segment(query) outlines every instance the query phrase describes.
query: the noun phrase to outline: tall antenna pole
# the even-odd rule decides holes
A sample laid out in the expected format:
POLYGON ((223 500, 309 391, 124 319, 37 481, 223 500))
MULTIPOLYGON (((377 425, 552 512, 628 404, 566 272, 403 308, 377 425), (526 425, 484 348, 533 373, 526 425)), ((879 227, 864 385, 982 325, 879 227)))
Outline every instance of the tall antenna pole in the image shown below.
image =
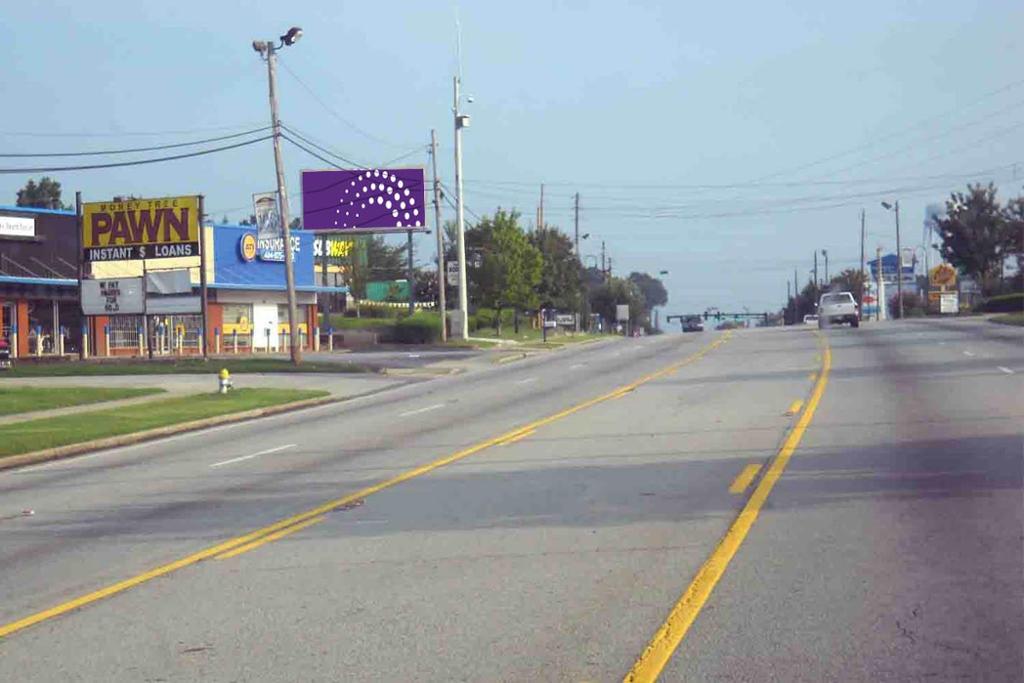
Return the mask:
POLYGON ((431 156, 433 175, 433 199, 435 215, 435 232, 436 230, 438 268, 437 272, 438 282, 439 306, 442 324, 441 331, 442 342, 447 341, 446 298, 446 266, 444 246, 443 226, 441 222, 440 195, 440 184, 437 172, 437 143, 436 130, 431 129, 431 156))
POLYGON ((460 326, 458 338, 463 339, 468 338, 468 300, 466 268, 463 187, 462 168, 462 152, 461 143, 462 129, 468 122, 468 117, 464 117, 460 112, 460 79, 457 75, 454 79, 454 103, 453 107, 455 124, 454 140, 457 205, 456 217, 457 225, 457 251, 459 266, 459 277, 458 281, 459 295, 460 326))
POLYGON ((545 184, 541 183, 540 190, 540 200, 537 229, 543 229, 544 225, 544 185, 545 184))

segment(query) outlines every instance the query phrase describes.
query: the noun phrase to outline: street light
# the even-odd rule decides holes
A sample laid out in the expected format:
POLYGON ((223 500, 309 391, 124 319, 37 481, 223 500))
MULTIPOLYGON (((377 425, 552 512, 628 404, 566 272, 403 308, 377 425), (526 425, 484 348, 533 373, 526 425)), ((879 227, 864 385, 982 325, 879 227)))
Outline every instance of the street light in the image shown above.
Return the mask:
POLYGON ((897 272, 897 287, 898 309, 900 319, 904 318, 904 306, 902 288, 902 255, 900 238, 899 215, 899 203, 897 199, 893 204, 882 200, 881 204, 885 209, 894 211, 895 216, 896 238, 897 272))
POLYGON ((274 152, 279 206, 278 213, 281 223, 285 270, 289 331, 289 342, 291 359, 294 364, 300 364, 302 354, 299 335, 296 323, 298 319, 294 278, 293 258, 291 246, 289 219, 289 206, 280 144, 281 130, 278 109, 276 78, 276 52, 285 46, 294 45, 303 35, 300 27, 292 27, 279 39, 280 43, 275 46, 274 41, 253 41, 252 47, 267 63, 274 152))
POLYGON ((667 276, 669 273, 669 271, 667 270, 661 270, 660 272, 659 270, 659 275, 663 276, 667 276))

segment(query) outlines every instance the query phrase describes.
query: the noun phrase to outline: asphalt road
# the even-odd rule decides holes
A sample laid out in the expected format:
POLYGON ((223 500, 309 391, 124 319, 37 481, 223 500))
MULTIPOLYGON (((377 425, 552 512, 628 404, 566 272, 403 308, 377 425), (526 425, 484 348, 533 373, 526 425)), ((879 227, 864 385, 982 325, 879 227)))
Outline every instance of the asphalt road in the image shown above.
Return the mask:
POLYGON ((652 641, 668 654, 655 668, 664 680, 1022 680, 1024 475, 1024 335, 980 321, 927 321, 815 331, 806 327, 632 339, 559 351, 474 373, 407 385, 348 402, 0 474, 0 668, 0 680, 55 681, 623 680, 652 641))

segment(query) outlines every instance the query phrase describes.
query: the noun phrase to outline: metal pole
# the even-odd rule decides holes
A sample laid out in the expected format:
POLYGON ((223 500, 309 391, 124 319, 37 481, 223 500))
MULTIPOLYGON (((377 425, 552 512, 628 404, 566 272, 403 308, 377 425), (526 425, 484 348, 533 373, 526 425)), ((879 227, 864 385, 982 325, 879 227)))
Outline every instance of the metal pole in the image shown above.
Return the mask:
MULTIPOLYGON (((791 283, 787 280, 787 297, 786 306, 784 310, 784 324, 787 322, 787 317, 785 314, 788 311, 791 298, 790 292, 791 288, 791 283)), ((794 308, 794 319, 795 317, 795 306, 794 308)))
POLYGON ((542 230, 544 226, 544 185, 545 184, 541 183, 540 188, 540 199, 538 220, 537 229, 542 230))
POLYGON ((603 279, 607 281, 607 271, 605 249, 605 242, 606 241, 602 240, 601 249, 601 270, 603 279))
POLYGON ((794 268, 793 292, 794 304, 794 325, 799 321, 799 286, 798 282, 797 269, 794 268))
POLYGON ((459 111, 460 105, 459 89, 460 85, 460 79, 457 75, 454 79, 454 102, 455 124, 454 142, 457 203, 456 221, 457 227, 457 255, 459 267, 458 287, 459 291, 459 306, 461 322, 458 337, 463 339, 468 338, 468 298, 466 268, 463 191, 462 167, 461 132, 463 124, 459 111))
MULTIPOLYGON (((83 225, 83 213, 82 194, 80 190, 75 192, 76 213, 77 265, 78 293, 78 308, 80 313, 82 310, 81 289, 82 285, 83 271, 82 237, 83 225)), ((85 339, 87 332, 83 328, 83 337, 79 345, 79 360, 85 360, 85 339)))
POLYGON ((413 315, 415 311, 414 263, 413 242, 413 233, 411 229, 407 233, 407 248, 408 252, 407 269, 407 277, 409 288, 409 314, 413 315))
POLYGON ((575 249, 578 260, 580 256, 579 239, 580 239, 579 232, 579 193, 575 193, 574 210, 574 218, 575 240, 575 249))
POLYGON ((446 280, 447 274, 444 245, 443 227, 441 221, 440 196, 440 185, 437 172, 437 145, 436 130, 431 129, 431 156, 433 175, 433 185, 436 240, 437 240, 438 286, 438 301, 442 324, 441 331, 441 342, 447 342, 446 297, 446 280))
POLYGON ((861 217, 860 248, 860 271, 859 288, 858 311, 858 317, 862 317, 863 313, 863 302, 864 294, 865 274, 864 270, 865 266, 865 212, 862 208, 861 217))
POLYGON ((296 323, 298 318, 297 311, 292 252, 290 239, 289 210, 288 198, 280 142, 281 134, 276 87, 276 48, 272 41, 267 41, 267 57, 269 89, 273 135, 273 144, 276 172, 277 187, 284 253, 291 360, 297 365, 302 361, 302 355, 296 323))
POLYGON ((814 282, 816 289, 819 285, 818 270, 817 249, 814 252, 814 266, 813 270, 814 282))
POLYGON ((877 247, 876 252, 877 259, 876 262, 877 270, 876 297, 877 301, 876 314, 876 320, 881 321, 881 315, 882 307, 885 303, 884 298, 884 294, 882 285, 883 281, 881 254, 881 247, 877 247))
POLYGON ((897 273, 897 289, 899 318, 903 320, 904 314, 904 309, 902 287, 902 257, 900 236, 899 215, 899 200, 894 201, 896 228, 897 273))
POLYGON ((199 225, 199 236, 200 244, 199 248, 200 262, 201 315, 202 322, 201 327, 201 339, 203 359, 208 359, 209 352, 207 340, 208 318, 208 292, 206 259, 204 217, 204 196, 200 194, 198 199, 199 213, 198 219, 199 225))
POLYGON ((823 249, 822 252, 824 259, 824 272, 825 270, 824 278, 824 282, 826 286, 830 284, 828 265, 828 251, 823 249))

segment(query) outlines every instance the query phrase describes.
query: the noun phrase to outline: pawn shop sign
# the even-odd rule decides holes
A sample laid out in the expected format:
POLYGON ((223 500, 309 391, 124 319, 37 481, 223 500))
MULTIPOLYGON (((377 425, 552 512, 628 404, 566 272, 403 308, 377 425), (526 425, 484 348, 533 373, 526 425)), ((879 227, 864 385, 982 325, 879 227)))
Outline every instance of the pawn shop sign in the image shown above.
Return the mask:
POLYGON ((199 256, 199 197, 185 196, 120 201, 86 203, 83 208, 82 235, 83 259, 87 261, 114 261, 199 256))

